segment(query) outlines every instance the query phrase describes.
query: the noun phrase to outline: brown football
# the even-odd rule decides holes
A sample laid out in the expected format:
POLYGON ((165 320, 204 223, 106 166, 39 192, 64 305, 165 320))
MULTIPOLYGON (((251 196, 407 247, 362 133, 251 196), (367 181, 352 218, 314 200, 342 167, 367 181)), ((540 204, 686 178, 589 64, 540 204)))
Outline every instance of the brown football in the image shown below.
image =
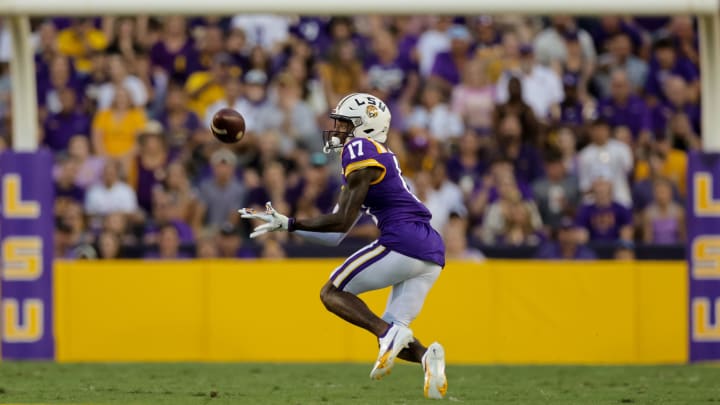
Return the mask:
POLYGON ((230 108, 223 108, 214 114, 211 124, 211 130, 215 137, 221 142, 230 144, 235 143, 241 140, 245 133, 245 121, 243 116, 235 110, 230 108))

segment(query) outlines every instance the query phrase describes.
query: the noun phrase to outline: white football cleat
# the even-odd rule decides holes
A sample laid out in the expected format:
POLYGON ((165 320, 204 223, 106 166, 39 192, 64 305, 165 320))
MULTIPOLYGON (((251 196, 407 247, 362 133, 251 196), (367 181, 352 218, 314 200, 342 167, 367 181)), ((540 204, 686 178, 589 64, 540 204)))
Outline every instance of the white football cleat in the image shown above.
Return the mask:
POLYGON ((378 356, 374 366, 370 374, 371 379, 379 380, 390 373, 397 355, 413 341, 413 332, 408 328, 402 325, 392 324, 390 328, 383 337, 379 339, 380 348, 378 356))
POLYGON ((445 371, 445 356, 443 346, 437 342, 433 342, 428 348, 422 359, 422 364, 425 372, 424 385, 424 397, 432 399, 443 399, 446 395, 448 386, 445 371))

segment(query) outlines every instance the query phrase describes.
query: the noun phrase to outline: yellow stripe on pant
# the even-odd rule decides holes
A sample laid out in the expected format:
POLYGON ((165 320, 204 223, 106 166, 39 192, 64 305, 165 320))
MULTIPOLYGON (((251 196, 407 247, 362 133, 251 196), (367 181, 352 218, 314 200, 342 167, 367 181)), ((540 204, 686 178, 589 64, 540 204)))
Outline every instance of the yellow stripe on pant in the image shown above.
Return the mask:
MULTIPOLYGON (((316 362, 354 361, 371 363, 376 355, 377 341, 368 333, 346 323, 326 311, 319 300, 319 289, 342 260, 229 261, 197 261, 173 262, 147 261, 57 261, 55 267, 55 301, 57 360, 62 361, 258 361, 316 362)), ((549 363, 554 364, 683 363, 687 358, 687 292, 686 269, 684 262, 621 262, 559 263, 528 261, 490 261, 482 264, 449 262, 431 292, 418 319, 411 325, 421 342, 441 341, 446 347, 449 363, 503 364, 549 363)), ((362 295, 374 311, 381 313, 389 290, 362 295)))

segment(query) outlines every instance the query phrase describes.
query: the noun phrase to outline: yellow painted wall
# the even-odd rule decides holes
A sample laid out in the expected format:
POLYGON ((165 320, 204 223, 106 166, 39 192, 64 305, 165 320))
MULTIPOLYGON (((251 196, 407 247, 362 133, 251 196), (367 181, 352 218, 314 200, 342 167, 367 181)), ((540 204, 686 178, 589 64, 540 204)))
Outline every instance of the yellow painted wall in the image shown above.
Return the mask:
MULTIPOLYGON (((319 290, 339 260, 290 260, 286 261, 201 261, 167 262, 127 261, 103 262, 91 261, 55 262, 57 360, 66 361, 373 361, 377 348, 373 337, 326 312, 319 299, 319 290)), ((428 343, 436 339, 445 344, 449 363, 597 363, 681 363, 687 361, 687 294, 686 265, 681 262, 638 262, 554 263, 531 261, 492 261, 481 264, 449 262, 427 299, 424 310, 412 326, 419 340, 428 343)), ((384 306, 387 290, 364 295, 372 309, 381 311, 384 306)))

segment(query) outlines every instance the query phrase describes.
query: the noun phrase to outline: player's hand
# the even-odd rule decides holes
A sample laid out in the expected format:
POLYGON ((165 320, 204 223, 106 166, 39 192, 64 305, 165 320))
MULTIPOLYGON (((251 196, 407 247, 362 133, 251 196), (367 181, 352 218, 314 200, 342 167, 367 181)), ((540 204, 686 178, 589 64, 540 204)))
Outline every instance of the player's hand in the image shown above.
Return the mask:
POLYGON ((279 213, 273 208, 271 202, 266 202, 266 209, 265 213, 258 213, 252 209, 243 208, 238 211, 243 219, 257 219, 266 222, 266 223, 256 227, 250 235, 250 238, 255 238, 266 233, 281 230, 287 231, 289 227, 290 219, 286 216, 279 213))

